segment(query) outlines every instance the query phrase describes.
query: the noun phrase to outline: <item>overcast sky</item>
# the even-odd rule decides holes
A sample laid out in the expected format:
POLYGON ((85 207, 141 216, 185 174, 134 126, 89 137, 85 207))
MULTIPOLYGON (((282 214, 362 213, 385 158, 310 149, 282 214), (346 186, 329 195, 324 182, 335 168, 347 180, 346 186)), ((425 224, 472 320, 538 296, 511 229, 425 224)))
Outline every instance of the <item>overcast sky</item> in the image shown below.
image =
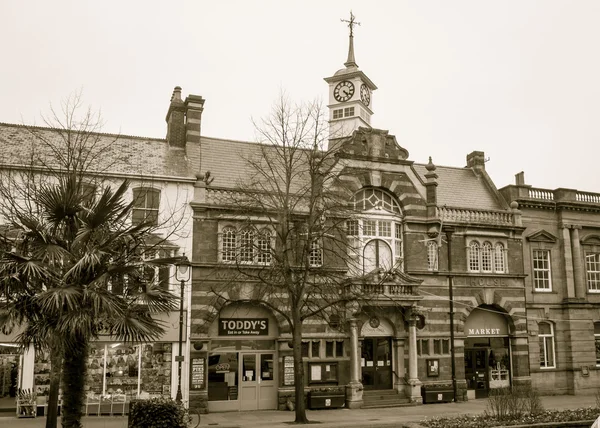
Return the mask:
POLYGON ((106 132, 164 138, 166 132, 165 116, 174 85, 183 87, 183 95, 196 94, 206 99, 202 125, 203 136, 256 141, 251 119, 266 116, 281 89, 295 101, 327 100, 328 86, 323 80, 342 67, 347 55, 348 29, 341 21, 352 9, 361 25, 355 29, 356 63, 379 88, 373 95, 373 127, 389 130, 410 154, 409 159, 423 164, 431 155, 435 164, 463 167, 467 153, 481 149, 489 159, 485 166, 498 187, 514 183, 514 174, 524 170, 527 184, 547 188, 561 187, 600 192, 599 160, 600 156, 600 0, 406 1, 255 1, 64 1, 0 0, 0 39, 2 43, 2 65, 0 69, 0 122, 41 124, 40 115, 81 87, 86 103, 102 111, 106 132))

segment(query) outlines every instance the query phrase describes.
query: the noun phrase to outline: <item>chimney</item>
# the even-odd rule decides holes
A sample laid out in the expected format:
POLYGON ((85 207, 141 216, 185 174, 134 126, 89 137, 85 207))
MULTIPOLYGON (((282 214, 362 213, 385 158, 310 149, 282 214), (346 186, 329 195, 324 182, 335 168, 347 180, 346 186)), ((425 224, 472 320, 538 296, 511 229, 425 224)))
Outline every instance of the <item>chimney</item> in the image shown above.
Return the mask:
POLYGON ((474 151, 467 155, 467 168, 471 168, 485 170, 485 159, 484 152, 480 151, 474 151))
POLYGON ((169 146, 181 148, 185 148, 186 140, 185 108, 185 106, 181 98, 181 87, 177 86, 174 89, 170 104, 166 118, 167 126, 167 136, 166 138, 169 146))
POLYGON ((186 130, 186 135, 185 139, 187 143, 200 144, 201 128, 201 117, 205 100, 200 96, 191 94, 185 99, 184 106, 185 104, 186 130))
POLYGON ((522 171, 515 175, 515 184, 518 186, 523 186, 525 185, 524 172, 522 171))

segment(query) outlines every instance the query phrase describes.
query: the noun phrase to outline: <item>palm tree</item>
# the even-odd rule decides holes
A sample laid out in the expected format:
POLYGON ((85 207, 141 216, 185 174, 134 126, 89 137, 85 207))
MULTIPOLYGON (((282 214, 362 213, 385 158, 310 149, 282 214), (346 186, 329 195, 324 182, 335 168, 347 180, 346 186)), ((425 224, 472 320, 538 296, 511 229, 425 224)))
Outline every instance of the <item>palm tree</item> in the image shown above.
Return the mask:
POLYGON ((32 344, 37 348, 51 348, 55 362, 62 358, 62 386, 63 390, 62 425, 66 428, 80 428, 85 394, 86 364, 90 342, 102 335, 110 335, 120 341, 141 342, 156 340, 165 330, 151 315, 173 309, 178 299, 147 275, 149 264, 144 258, 153 231, 148 224, 131 225, 132 204, 125 201, 128 183, 124 182, 115 189, 105 183, 93 196, 84 190, 81 174, 72 173, 56 177, 51 183, 42 183, 35 195, 35 201, 28 201, 27 208, 13 210, 9 227, 19 235, 2 254, 0 266, 0 278, 3 288, 0 292, 6 301, 0 311, 0 324, 4 329, 19 326, 23 329, 18 339, 24 347, 32 344))

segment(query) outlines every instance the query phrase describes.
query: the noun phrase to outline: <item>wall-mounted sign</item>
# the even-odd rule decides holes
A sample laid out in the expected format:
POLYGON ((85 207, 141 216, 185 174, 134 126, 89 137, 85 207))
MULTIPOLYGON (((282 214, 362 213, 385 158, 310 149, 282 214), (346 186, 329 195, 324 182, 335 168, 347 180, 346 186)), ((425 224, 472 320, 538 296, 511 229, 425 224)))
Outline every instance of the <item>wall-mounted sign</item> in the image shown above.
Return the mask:
POLYGON ((244 335, 259 336, 264 336, 268 335, 268 318, 219 318, 218 331, 219 336, 240 336, 244 335))
POLYGON ((284 356, 283 358, 284 374, 284 378, 283 383, 285 386, 289 386, 294 385, 294 363, 293 356, 284 356))
POLYGON ((205 373, 205 357, 194 358, 191 359, 191 369, 190 374, 191 378, 190 387, 191 390, 200 390, 204 389, 205 373))
POLYGON ((483 310, 479 308, 475 308, 471 313, 465 322, 465 332, 469 337, 486 336, 508 336, 508 324, 505 315, 491 310, 483 310))

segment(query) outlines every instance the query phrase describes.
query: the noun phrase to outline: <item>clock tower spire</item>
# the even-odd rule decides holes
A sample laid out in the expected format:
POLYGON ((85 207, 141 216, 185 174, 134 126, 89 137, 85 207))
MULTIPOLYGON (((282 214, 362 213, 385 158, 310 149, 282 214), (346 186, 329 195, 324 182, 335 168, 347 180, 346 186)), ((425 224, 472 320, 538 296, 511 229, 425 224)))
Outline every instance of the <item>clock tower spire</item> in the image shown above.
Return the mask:
POLYGON ((324 79, 329 85, 329 117, 330 139, 334 139, 351 135, 359 127, 371 128, 370 121, 372 112, 372 91, 377 89, 374 83, 359 69, 355 59, 354 48, 354 27, 360 25, 351 11, 349 20, 341 19, 349 27, 349 44, 347 60, 344 64, 345 68, 339 70, 332 76, 324 79))

